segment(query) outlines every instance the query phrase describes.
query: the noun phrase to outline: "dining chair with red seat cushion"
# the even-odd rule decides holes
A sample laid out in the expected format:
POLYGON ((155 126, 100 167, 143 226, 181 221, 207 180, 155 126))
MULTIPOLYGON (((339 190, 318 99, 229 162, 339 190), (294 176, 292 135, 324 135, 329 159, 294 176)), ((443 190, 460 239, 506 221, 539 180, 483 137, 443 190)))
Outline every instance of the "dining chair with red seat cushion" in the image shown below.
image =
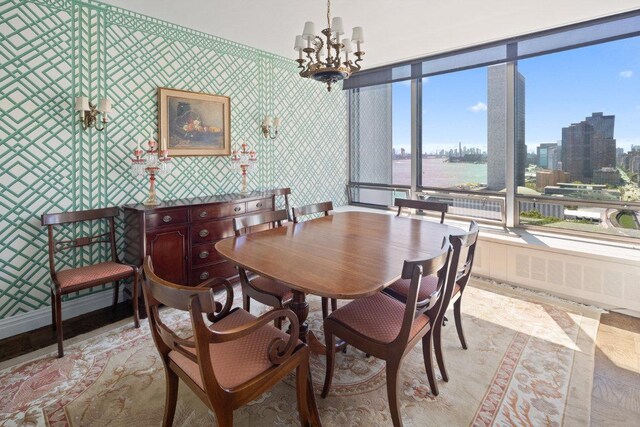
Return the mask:
MULTIPOLYGON (((299 223, 302 217, 311 215, 320 214, 325 216, 329 216, 329 212, 333 210, 333 205, 331 201, 321 202, 292 208, 293 223, 299 223)), ((321 297, 323 319, 328 316, 328 298, 321 297)), ((337 299, 331 297, 331 310, 334 311, 337 309, 337 299)))
POLYGON ((120 281, 129 278, 133 278, 133 303, 134 323, 135 327, 139 328, 138 302, 138 282, 139 272, 136 266, 121 263, 117 254, 115 236, 115 219, 119 214, 118 206, 93 210, 57 213, 46 213, 41 216, 41 225, 47 226, 50 275, 52 280, 51 289, 52 324, 57 333, 58 357, 63 357, 62 302, 62 296, 85 289, 114 282, 113 308, 117 307, 120 281), (60 270, 56 269, 56 260, 70 250, 98 244, 109 244, 111 260, 79 267, 60 270), (101 234, 63 240, 56 240, 53 227, 68 224, 74 225, 91 221, 108 222, 108 231, 101 234))
MULTIPOLYGON (((466 341, 463 333, 461 317, 461 299, 462 293, 470 277, 479 231, 478 223, 471 221, 468 232, 460 236, 461 246, 457 264, 456 279, 446 291, 444 295, 443 309, 440 314, 440 322, 436 322, 434 330, 434 344, 436 357, 443 380, 448 382, 448 374, 446 370, 442 349, 441 336, 441 330, 447 308, 450 303, 454 301, 454 316, 457 332, 463 349, 467 349, 466 341)), ((394 298, 402 302, 406 301, 410 290, 410 283, 404 279, 399 279, 383 291, 394 298)), ((423 279, 419 292, 419 298, 430 295, 437 285, 437 276, 428 276, 423 279)))
POLYGON ((144 260, 144 273, 143 290, 151 333, 165 368, 166 392, 163 426, 172 426, 176 408, 178 389, 180 379, 214 412, 219 426, 228 427, 233 426, 233 411, 254 400, 290 374, 292 370, 296 370, 296 395, 300 421, 303 426, 320 426, 320 421, 312 388, 309 364, 309 347, 298 339, 299 326, 295 315, 290 309, 274 309, 259 317, 254 316, 240 308, 231 308, 233 301, 233 287, 226 279, 218 278, 211 279, 195 287, 183 286, 168 282, 155 275, 150 256, 144 260), (193 335, 189 338, 182 338, 168 325, 163 322, 159 308, 161 304, 174 309, 189 312, 193 335), (291 336, 269 324, 278 317, 288 319, 291 324, 291 336), (222 285, 226 291, 224 305, 216 300, 212 289, 222 285), (207 325, 204 315, 212 323, 207 325))
POLYGON ((443 293, 446 288, 452 262, 458 262, 454 259, 460 240, 453 236, 450 243, 445 240, 442 250, 430 259, 414 261, 405 261, 402 270, 402 278, 411 280, 411 284, 407 302, 403 303, 385 294, 381 293, 355 300, 336 310, 324 320, 324 331, 327 351, 326 374, 322 396, 326 397, 330 390, 335 364, 335 336, 367 354, 386 361, 387 392, 391 415, 394 426, 402 426, 397 395, 399 369, 404 358, 418 342, 422 341, 425 368, 432 393, 437 396, 438 390, 433 371, 432 356, 432 332, 442 304, 443 293), (418 301, 418 293, 422 279, 434 274, 438 279, 436 290, 425 301, 418 301))
MULTIPOLYGON (((262 277, 252 272, 247 272, 243 267, 238 267, 243 297, 243 309, 250 312, 250 300, 253 299, 271 307, 278 308, 283 308, 288 307, 292 300, 293 296, 292 290, 285 284, 268 278, 262 277)), ((286 210, 280 210, 276 211, 264 212, 242 217, 234 218, 233 225, 236 237, 248 234, 258 229, 265 229, 282 226, 282 222, 288 220, 288 215, 286 210)), ((281 327, 281 317, 275 320, 277 329, 281 327)))

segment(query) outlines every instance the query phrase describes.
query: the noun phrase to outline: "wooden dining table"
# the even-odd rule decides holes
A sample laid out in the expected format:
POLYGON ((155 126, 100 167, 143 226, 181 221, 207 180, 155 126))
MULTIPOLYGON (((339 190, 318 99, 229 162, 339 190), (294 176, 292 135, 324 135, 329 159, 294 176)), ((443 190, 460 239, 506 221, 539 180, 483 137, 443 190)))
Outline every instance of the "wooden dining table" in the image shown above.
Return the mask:
POLYGON ((284 226, 223 240, 216 244, 216 249, 222 257, 249 271, 287 284, 293 290, 293 299, 290 306, 300 321, 300 339, 308 344, 313 351, 324 354, 325 348, 308 328, 306 321, 309 311, 306 294, 339 299, 356 299, 377 293, 400 278, 404 260, 426 259, 435 255, 450 234, 463 234, 463 230, 457 227, 408 217, 397 217, 380 213, 349 211, 345 212, 335 212, 331 215, 299 223, 288 223, 284 226))

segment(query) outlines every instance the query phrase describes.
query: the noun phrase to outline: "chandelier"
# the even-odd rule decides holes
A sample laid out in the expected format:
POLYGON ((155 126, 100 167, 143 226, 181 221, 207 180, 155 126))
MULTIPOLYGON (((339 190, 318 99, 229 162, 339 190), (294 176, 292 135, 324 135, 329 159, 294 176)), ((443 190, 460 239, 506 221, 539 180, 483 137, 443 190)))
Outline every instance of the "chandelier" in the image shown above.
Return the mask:
POLYGON ((315 34, 315 25, 312 21, 305 22, 303 34, 296 36, 294 50, 299 51, 299 57, 296 61, 301 69, 300 76, 313 79, 327 84, 327 90, 331 92, 331 86, 336 82, 348 78, 353 73, 358 72, 361 68, 360 63, 364 54, 360 47, 364 41, 363 27, 354 27, 351 39, 340 40, 340 36, 344 34, 343 22, 341 17, 335 17, 331 20, 330 9, 330 0, 327 0, 327 28, 322 30, 324 38, 315 34), (354 63, 349 59, 349 55, 352 51, 352 43, 356 44, 357 49, 353 53, 357 58, 354 63))

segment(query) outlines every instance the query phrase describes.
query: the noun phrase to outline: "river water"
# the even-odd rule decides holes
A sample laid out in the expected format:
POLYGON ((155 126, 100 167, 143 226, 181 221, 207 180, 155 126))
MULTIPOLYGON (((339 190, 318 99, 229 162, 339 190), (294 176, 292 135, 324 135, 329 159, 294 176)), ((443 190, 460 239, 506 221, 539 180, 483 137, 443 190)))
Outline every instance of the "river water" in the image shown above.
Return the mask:
MULTIPOLYGON (((487 164, 459 163, 454 163, 444 162, 442 158, 427 158, 422 160, 422 185, 430 187, 440 187, 447 188, 471 183, 478 184, 487 184, 487 164)), ((410 185, 411 181, 411 168, 409 159, 395 160, 392 162, 393 184, 400 185, 410 185)))

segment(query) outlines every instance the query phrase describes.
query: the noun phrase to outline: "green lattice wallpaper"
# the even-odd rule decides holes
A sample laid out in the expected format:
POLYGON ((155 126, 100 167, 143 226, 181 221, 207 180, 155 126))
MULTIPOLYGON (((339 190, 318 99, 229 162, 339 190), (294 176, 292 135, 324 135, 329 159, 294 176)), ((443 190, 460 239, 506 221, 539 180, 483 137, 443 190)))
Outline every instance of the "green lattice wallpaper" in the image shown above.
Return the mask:
MULTIPOLYGON (((68 0, 0 0, 0 160, 2 193, 0 199, 0 319, 49 305, 49 284, 45 231, 38 223, 42 212, 86 209, 137 202, 145 197, 146 182, 129 176, 127 159, 137 136, 146 136, 150 127, 156 125, 156 86, 161 86, 228 95, 232 100, 232 140, 256 143, 260 158, 259 170, 250 177, 250 187, 292 186, 294 205, 332 199, 337 206, 346 203, 347 162, 346 97, 338 88, 328 94, 323 85, 298 78, 293 61, 225 40, 97 2, 68 0), (82 131, 74 119, 73 98, 84 94, 94 101, 104 96, 112 100, 117 113, 106 132, 82 131), (263 140, 258 130, 261 117, 267 113, 284 117, 280 136, 275 142, 263 140)), ((175 175, 159 181, 158 196, 168 199, 238 191, 240 183, 237 173, 231 170, 228 158, 177 158, 175 175)), ((88 263, 95 255, 80 252, 69 265, 88 263)))

